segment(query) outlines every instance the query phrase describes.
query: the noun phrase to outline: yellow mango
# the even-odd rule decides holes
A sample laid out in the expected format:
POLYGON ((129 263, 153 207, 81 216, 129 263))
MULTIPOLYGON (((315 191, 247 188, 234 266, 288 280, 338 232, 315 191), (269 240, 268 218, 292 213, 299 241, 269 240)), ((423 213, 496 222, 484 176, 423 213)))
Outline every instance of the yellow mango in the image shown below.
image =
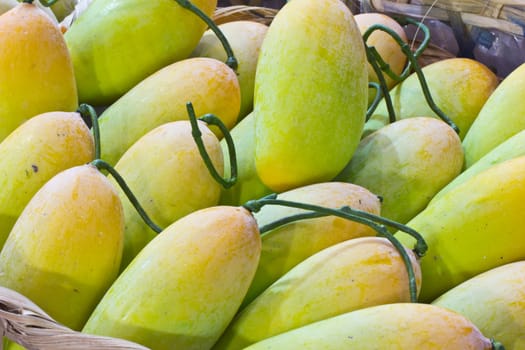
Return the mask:
MULTIPOLYGON (((187 58, 198 43, 207 26, 199 17, 173 0, 144 1, 140 0, 93 0, 69 28, 64 35, 73 62, 80 101, 98 106, 106 106, 111 104, 141 81, 165 66, 187 58)), ((211 16, 217 5, 217 0, 191 0, 204 14, 211 16)))
POLYGON ((353 17, 347 6, 340 0, 295 0, 286 3, 277 14, 270 25, 262 45, 256 72, 254 98, 254 111, 256 116, 255 139, 255 161, 257 173, 264 184, 276 193, 313 183, 329 181, 343 169, 356 148, 363 129, 367 105, 368 83, 364 45, 361 34, 353 17))
MULTIPOLYGON (((386 238, 374 237, 361 237, 337 243, 313 255, 300 263, 281 277, 239 313, 223 334, 213 349, 243 349, 249 345, 278 334, 318 321, 348 312, 376 305, 405 302, 410 302, 409 280, 405 263, 397 250, 386 238)), ((418 288, 421 282, 421 275, 416 258, 412 251, 405 249, 413 267, 418 288)))
POLYGON ((364 187, 382 197, 381 215, 392 220, 402 223, 406 223, 426 207, 431 198, 443 187, 459 175, 462 169, 464 156, 461 141, 455 131, 442 121, 431 117, 415 117, 397 121, 382 128, 362 139, 353 157, 341 174, 335 178, 340 181, 344 181, 364 187))
POLYGON ((26 120, 41 113, 53 111, 75 111, 78 106, 77 92, 72 62, 62 34, 57 24, 46 14, 34 4, 21 3, 0 16, 0 83, 0 142, 26 120))
MULTIPOLYGON (((222 33, 228 41, 238 62, 238 66, 236 70, 239 82, 241 93, 241 105, 238 120, 242 119, 252 111, 253 107, 254 85, 256 68, 262 42, 268 29, 266 25, 258 22, 245 20, 239 20, 225 23, 218 26, 222 33)), ((199 43, 193 52, 191 56, 204 57, 211 57, 225 62, 227 58, 226 52, 218 38, 212 30, 208 29, 202 37, 199 43)))
POLYGON ((247 350, 277 349, 332 350, 348 349, 371 350, 383 349, 396 350, 410 350, 414 349, 437 350, 450 349, 473 350, 493 350, 491 340, 481 333, 471 321, 457 313, 437 306, 417 303, 396 303, 374 306, 354 311, 301 327, 259 342, 245 348, 247 350))
POLYGON ((525 64, 522 64, 509 74, 500 84, 483 106, 476 118, 474 123, 463 141, 463 145, 465 149, 465 157, 466 167, 469 167, 487 153, 502 142, 525 128, 525 102, 523 96, 523 90, 525 86, 525 64))
POLYGON ((94 311, 83 330, 84 333, 110 336, 133 341, 153 349, 209 349, 228 325, 238 308, 253 276, 259 259, 261 243, 257 224, 250 212, 242 207, 224 206, 214 206, 194 212, 174 222, 146 245, 114 283, 94 311))
MULTIPOLYGON (((168 122, 189 119, 185 103, 192 102, 197 117, 207 113, 212 113, 219 117, 228 128, 232 128, 236 122, 240 107, 240 87, 235 72, 222 62, 211 58, 189 58, 164 67, 139 83, 104 111, 99 118, 102 159, 114 165, 125 151, 142 136, 156 127, 168 122)), ((215 128, 211 128, 218 136, 220 132, 215 128)))
POLYGON ((78 113, 72 112, 46 112, 31 118, 19 126, 5 139, 0 144, 0 206, 0 247, 2 246, 18 217, 35 193, 49 180, 58 173, 71 167, 87 163, 94 158, 94 147, 93 138, 89 129, 78 113))
MULTIPOLYGON (((525 218, 522 211, 525 192, 525 155, 495 165, 458 185, 430 204, 421 212, 406 224, 421 234, 428 245, 428 250, 420 261, 423 278, 422 288, 419 298, 422 302, 430 302, 451 288, 478 274, 504 264, 519 260, 525 259, 525 241, 523 237, 525 218)), ((403 244, 411 245, 403 234, 399 239, 403 244)))
POLYGON ((475 324, 485 336, 496 339, 504 345, 506 350, 518 350, 525 349, 525 261, 519 261, 494 268, 478 275, 449 290, 431 303, 435 305, 453 310, 463 315, 475 324))
MULTIPOLYGON (((458 127, 460 131, 459 136, 463 139, 485 103, 498 84, 498 77, 484 65, 472 59, 464 58, 449 58, 434 63, 421 68, 433 99, 436 104, 458 127)), ((390 92, 395 113, 397 119, 409 118, 419 116, 429 116, 438 117, 428 105, 416 73, 412 73, 401 83, 395 86, 390 92)), ((389 123, 388 112, 384 98, 365 125, 363 135, 366 136, 389 123)))
MULTIPOLYGON (((378 234, 375 230, 365 225, 336 216, 327 216, 318 218, 298 221, 280 226, 261 235, 262 245, 261 257, 258 268, 244 301, 243 306, 248 304, 274 282, 299 263, 319 251, 332 245, 348 239, 378 234)), ((380 201, 378 197, 363 187, 343 182, 328 182, 304 186, 278 194, 278 199, 311 204, 332 208, 338 208, 345 206, 379 215, 380 211, 380 201)), ((304 212, 304 210, 289 207, 269 205, 264 207, 254 215, 259 226, 262 227, 277 220, 304 212)))
POLYGON ((38 305, 54 319, 70 328, 78 330, 82 327, 100 299, 117 276, 122 253, 124 221, 121 202, 116 191, 107 178, 93 165, 87 164, 73 167, 59 173, 51 179, 38 191, 27 205, 14 226, 0 254, 0 285, 14 290, 26 296, 38 305))
MULTIPOLYGON (((150 218, 159 226, 166 227, 178 219, 196 210, 217 205, 222 187, 211 175, 200 154, 192 134, 192 130, 189 120, 166 123, 152 130, 142 137, 127 150, 115 166, 115 170, 122 176, 150 218)), ((135 256, 157 233, 147 225, 121 189, 118 192, 123 204, 125 223, 125 231, 124 248, 121 269, 125 267, 135 256)), ((217 138, 204 123, 199 121, 198 123, 204 145, 218 173, 223 174, 223 164, 222 151, 217 138)), ((116 182, 111 178, 117 187, 116 182)))

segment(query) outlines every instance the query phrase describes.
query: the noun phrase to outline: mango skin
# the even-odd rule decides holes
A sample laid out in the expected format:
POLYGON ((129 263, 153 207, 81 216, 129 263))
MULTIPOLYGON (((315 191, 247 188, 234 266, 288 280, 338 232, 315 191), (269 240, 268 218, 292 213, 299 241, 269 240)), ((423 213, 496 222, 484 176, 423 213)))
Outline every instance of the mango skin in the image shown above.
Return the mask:
MULTIPOLYGON (((217 205, 222 187, 211 175, 204 163, 192 135, 192 129, 189 121, 177 121, 164 124, 147 133, 128 149, 114 167, 124 179, 150 218, 161 227, 167 227, 180 218, 196 210, 217 205)), ((123 205, 125 220, 125 230, 124 247, 121 270, 126 266, 147 243, 157 235, 144 221, 112 177, 111 181, 116 186, 123 205)), ((223 164, 222 151, 217 138, 204 122, 198 121, 204 145, 218 173, 223 174, 223 164)))
POLYGON ((464 156, 460 138, 448 125, 440 120, 429 117, 415 117, 397 121, 382 128, 362 139, 353 157, 343 171, 335 179, 359 185, 382 197, 381 214, 385 217, 401 223, 406 223, 424 209, 433 196, 443 187, 459 175, 462 169, 464 156))
MULTIPOLYGON (((525 192, 525 157, 521 156, 498 164, 480 173, 450 190, 407 223, 407 225, 420 233, 428 244, 428 251, 420 260, 423 277, 422 289, 419 298, 421 302, 430 302, 451 288, 478 274, 504 264, 525 259, 525 244, 521 227, 525 227, 525 218, 522 211, 525 192)), ((405 245, 412 246, 412 239, 400 234, 398 239, 405 245)))
POLYGON ((72 62, 62 34, 56 23, 51 20, 49 16, 33 4, 21 3, 0 16, 0 83, 0 141, 6 138, 12 131, 29 118, 45 112, 56 111, 73 112, 78 106, 78 99, 72 62))
MULTIPOLYGON (((239 82, 241 93, 241 104, 238 121, 241 120, 253 110, 254 85, 256 69, 261 46, 269 26, 257 22, 244 20, 240 20, 221 24, 218 26, 228 41, 237 60, 238 66, 236 70, 239 82)), ((209 28, 202 37, 199 43, 193 52, 191 56, 202 57, 211 57, 222 61, 226 61, 227 57, 225 50, 214 32, 209 28)))
MULTIPOLYGON (((234 126, 230 132, 235 148, 237 163, 237 179, 235 184, 228 189, 222 188, 219 203, 225 205, 241 205, 249 200, 258 199, 273 192, 269 188, 265 186, 259 178, 255 166, 254 158, 255 146, 255 115, 251 111, 246 117, 241 120, 234 126)), ((223 153, 225 167, 224 172, 225 178, 230 178, 231 174, 230 163, 230 157, 225 139, 223 138, 220 143, 223 153)))
MULTIPOLYGON (((166 66, 139 83, 105 110, 100 116, 99 121, 102 150, 102 158, 111 164, 115 164, 126 150, 143 135, 156 127, 168 122, 189 119, 185 103, 192 102, 197 118, 207 113, 212 113, 219 117, 228 128, 232 128, 236 122, 240 107, 240 90, 239 83, 234 71, 223 62, 210 58, 190 58, 166 66)), ((211 128, 219 137, 220 133, 217 129, 211 128)))
POLYGON ((525 301, 525 261, 519 261, 494 268, 478 275, 453 288, 434 300, 432 304, 453 310, 463 315, 473 322, 485 336, 496 339, 504 345, 506 350, 519 350, 525 347, 525 301))
MULTIPOLYGON (((483 106, 499 83, 497 76, 484 65, 474 60, 466 58, 451 58, 442 60, 424 67, 422 69, 432 97, 437 106, 457 125, 460 131, 459 136, 463 140, 483 106)), ((422 89, 416 74, 414 72, 402 82, 396 85, 390 92, 397 120, 419 116, 429 116, 438 117, 428 105, 424 97, 422 89)), ((386 104, 383 99, 371 117, 364 126, 363 137, 390 123, 386 104)))
MULTIPOLYGON (((243 302, 243 307, 247 305, 268 287, 296 265, 310 256, 332 245, 342 241, 359 237, 377 235, 376 231, 369 227, 343 218, 332 216, 298 221, 284 225, 261 234, 262 249, 258 268, 243 302)), ((304 186, 278 194, 278 199, 311 204, 332 208, 347 206, 374 214, 379 215, 381 208, 380 200, 375 194, 360 186, 342 182, 328 182, 304 186)), ((271 206, 264 207, 254 215, 260 227, 286 217, 304 212, 303 210, 284 206, 271 206)))
POLYGON ((483 106, 478 115, 471 129, 463 141, 463 145, 465 149, 465 159, 466 167, 469 167, 483 156, 502 142, 525 128, 525 103, 523 97, 523 90, 525 83, 525 64, 522 64, 507 76, 500 84, 483 106))
POLYGON ((0 207, 0 248, 4 243, 15 222, 35 193, 49 180, 58 173, 71 167, 87 163, 94 158, 94 141, 89 129, 77 112, 46 112, 31 118, 19 126, 5 139, 0 144, 0 207))
POLYGON ((260 239, 257 225, 251 213, 242 207, 216 206, 193 212, 172 224, 150 242, 121 274, 99 304, 82 331, 91 334, 106 335, 133 341, 153 349, 209 349, 217 340, 235 314, 254 274, 260 254, 260 239))
POLYGON ((459 314, 437 306, 417 303, 396 303, 374 306, 354 311, 292 330, 254 344, 244 349, 249 350, 276 349, 320 349, 329 350, 352 349, 368 350, 387 349, 397 350, 416 349, 440 350, 445 349, 486 350, 493 349, 490 340, 477 329, 473 323, 459 314))
POLYGON ((27 205, 13 228, 0 254, 0 285, 17 291, 32 300, 54 319, 70 328, 79 330, 111 284, 117 276, 122 252, 124 221, 121 203, 116 191, 104 175, 93 166, 88 164, 73 167, 57 174, 38 191, 27 205))
MULTIPOLYGON (((188 57, 199 41, 206 28, 206 23, 193 13, 172 0, 145 1, 139 0, 93 0, 88 7, 73 23, 64 35, 74 66, 80 102, 100 106, 106 106, 111 104, 141 81, 163 67, 188 57)), ((192 3, 210 17, 217 5, 217 0, 192 0, 192 3)))
MULTIPOLYGON (((212 349, 243 349, 253 343, 296 328, 351 311, 376 305, 410 301, 410 295, 407 268, 399 252, 386 238, 374 237, 360 237, 335 244, 311 256, 294 267, 274 283, 238 314, 212 349)), ((415 272, 417 287, 421 285, 421 274, 417 260, 412 251, 405 249, 415 272)))
POLYGON ((340 0, 294 0, 285 4, 272 21, 262 45, 256 72, 254 99, 254 110, 256 117, 255 140, 255 162, 258 175, 264 184, 276 193, 312 183, 329 181, 339 173, 350 159, 358 143, 364 126, 368 95, 368 83, 364 45, 361 34, 349 9, 340 0))

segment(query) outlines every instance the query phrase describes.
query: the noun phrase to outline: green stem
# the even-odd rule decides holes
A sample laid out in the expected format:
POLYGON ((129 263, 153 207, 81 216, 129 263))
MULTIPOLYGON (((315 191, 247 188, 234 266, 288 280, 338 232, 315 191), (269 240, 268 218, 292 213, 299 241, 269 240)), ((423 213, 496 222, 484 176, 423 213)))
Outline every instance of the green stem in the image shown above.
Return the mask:
POLYGON ((225 63, 234 70, 236 70, 238 66, 238 62, 234 55, 233 51, 228 41, 222 32, 209 16, 208 16, 201 10, 196 6, 192 4, 190 0, 175 0, 180 6, 191 11, 204 21, 215 34, 220 41, 227 54, 227 59, 225 63))
POLYGON ((502 343, 499 342, 494 340, 495 339, 490 339, 491 341, 492 346, 492 350, 505 350, 505 348, 502 343))
POLYGON ((378 52, 373 47, 369 47, 365 45, 365 50, 369 64, 371 65, 378 79, 381 92, 384 98, 388 113, 389 117, 389 123, 392 123, 396 121, 396 117, 394 107, 384 75, 378 64, 376 57, 373 53, 374 51, 378 52))
POLYGON ((188 102, 186 105, 189 118, 192 129, 192 135, 197 145, 200 154, 212 177, 220 184, 227 189, 233 186, 237 180, 237 165, 236 154, 233 139, 228 129, 217 116, 210 114, 206 114, 198 119, 201 120, 205 123, 218 126, 223 135, 228 147, 228 150, 230 158, 230 163, 231 175, 229 179, 223 178, 218 172, 212 162, 202 139, 202 134, 198 126, 198 123, 192 103, 188 102))
POLYGON ((90 163, 95 166, 100 170, 105 170, 109 172, 114 178, 122 189, 127 197, 130 201, 141 217, 150 228, 157 233, 162 232, 162 228, 157 225, 151 220, 130 189, 123 178, 121 176, 110 164, 102 160, 97 158, 90 163))
MULTIPOLYGON (((43 6, 48 7, 52 6, 52 5, 58 1, 59 0, 40 0, 40 2, 43 6)), ((23 0, 22 2, 30 4, 32 4, 34 0, 23 0)))
POLYGON ((330 216, 324 213, 314 212, 307 212, 293 215, 279 219, 270 223, 260 227, 259 231, 261 235, 276 228, 284 225, 290 223, 307 219, 323 217, 330 216))
POLYGON ((368 84, 369 88, 371 88, 375 89, 376 93, 373 101, 369 107, 366 114, 366 118, 365 121, 368 121, 373 114, 377 107, 383 96, 380 84, 379 84, 375 82, 369 82, 368 84))
MULTIPOLYGON (((252 212, 257 212, 265 205, 278 205, 313 211, 321 214, 338 216, 347 219, 366 225, 372 228, 382 236, 389 240, 398 251, 404 262, 407 269, 411 301, 417 303, 417 287, 415 275, 410 259, 404 247, 386 228, 383 224, 380 224, 369 218, 378 216, 370 214, 366 216, 359 215, 359 211, 355 211, 348 207, 342 207, 346 209, 335 209, 309 204, 277 199, 277 195, 273 194, 257 200, 251 200, 245 203, 243 207, 252 212)), ((422 241, 422 237, 418 235, 417 239, 422 241)))
POLYGON ((101 156, 101 151, 100 132, 98 118, 97 114, 95 110, 91 105, 82 103, 77 110, 84 120, 88 120, 88 118, 91 120, 93 136, 94 137, 95 155, 94 159, 99 159, 101 156))

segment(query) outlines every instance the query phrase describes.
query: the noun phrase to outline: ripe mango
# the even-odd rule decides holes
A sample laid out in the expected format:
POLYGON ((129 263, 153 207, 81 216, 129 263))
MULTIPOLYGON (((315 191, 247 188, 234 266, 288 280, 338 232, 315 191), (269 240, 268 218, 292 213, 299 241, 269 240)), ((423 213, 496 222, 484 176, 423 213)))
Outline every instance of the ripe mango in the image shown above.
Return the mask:
MULTIPOLYGON (((73 62, 80 102, 99 106, 108 106, 148 76, 168 65, 188 57, 199 41, 206 28, 206 24, 196 15, 173 0, 144 1, 140 0, 93 0, 69 28, 64 35, 73 62)), ((217 0, 192 0, 192 3, 209 17, 217 7, 217 0)))
POLYGON ((52 178, 38 191, 27 205, 14 226, 0 254, 0 285, 14 290, 26 296, 38 305, 54 319, 70 328, 80 330, 100 299, 117 276, 122 253, 124 221, 121 202, 115 189, 103 174, 93 165, 87 164, 73 167, 59 173, 52 178))
POLYGON ((341 171, 350 159, 359 141, 364 126, 368 95, 368 81, 364 45, 361 34, 351 12, 341 0, 295 0, 286 3, 273 19, 263 42, 256 71, 254 98, 254 111, 256 116, 255 139, 255 161, 257 173, 264 184, 276 193, 313 183, 329 181, 341 171))
POLYGON ((56 23, 41 9, 34 4, 20 3, 0 16, 0 83, 0 142, 4 139, 15 129, 26 120, 44 112, 57 111, 73 112, 78 106, 78 100, 74 73, 70 55, 62 34, 56 23))
MULTIPOLYGON (((374 237, 360 237, 335 244, 311 256, 294 267, 274 283, 240 312, 228 327, 213 349, 243 349, 249 345, 270 337, 296 328, 351 311, 382 304, 406 302, 410 301, 409 281, 406 266, 399 252, 386 238, 374 237)), ((405 249, 415 272, 417 287, 421 282, 421 275, 415 255, 412 251, 405 249)))
POLYGON ((56 174, 71 167, 87 163, 94 158, 94 141, 89 129, 77 112, 46 112, 33 117, 28 120, 15 129, 9 136, 0 143, 0 207, 0 248, 4 243, 14 224, 26 205, 41 187, 56 174))
MULTIPOLYGON (((168 122, 188 119, 188 113, 186 107, 187 101, 192 103, 197 117, 207 113, 212 113, 219 117, 228 128, 232 128, 236 122, 240 107, 240 87, 235 72, 224 63, 213 58, 189 58, 164 67, 142 81, 115 102, 100 115, 99 119, 102 159, 114 165, 126 150, 143 135, 156 127, 168 122)), ((214 132, 219 135, 219 131, 213 127, 214 132)))
POLYGON ((157 236, 143 249, 121 274, 103 298, 84 327, 83 332, 91 334, 105 335, 133 341, 153 349, 209 349, 228 325, 238 308, 253 276, 260 254, 260 238, 257 224, 251 213, 242 207, 224 206, 216 206, 196 211, 176 221, 157 236))

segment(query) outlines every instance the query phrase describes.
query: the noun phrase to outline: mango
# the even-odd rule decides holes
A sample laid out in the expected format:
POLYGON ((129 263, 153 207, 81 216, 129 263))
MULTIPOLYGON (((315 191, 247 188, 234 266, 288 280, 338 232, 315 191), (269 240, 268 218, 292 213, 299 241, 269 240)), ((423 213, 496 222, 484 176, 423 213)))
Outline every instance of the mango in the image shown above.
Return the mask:
POLYGON ((341 0, 294 0, 285 4, 272 21, 262 45, 256 71, 254 98, 254 111, 256 116, 255 137, 255 162, 257 172, 262 182, 275 193, 318 182, 330 181, 344 168, 357 146, 364 126, 368 95, 368 83, 364 45, 361 35, 351 12, 341 0))
POLYGON ((247 350, 274 349, 303 349, 308 350, 321 349, 330 350, 351 349, 368 350, 385 349, 396 350, 419 349, 434 350, 451 349, 474 350, 489 350, 493 349, 490 339, 483 335, 473 323, 463 316, 457 313, 438 306, 416 303, 395 303, 374 306, 350 312, 289 331, 261 341, 245 348, 247 350))
POLYGON ((196 211, 176 221, 151 240, 120 275, 100 302, 83 329, 83 333, 104 335, 133 341, 153 349, 209 349, 232 320, 253 277, 259 259, 261 242, 257 225, 251 213, 242 207, 224 206, 215 206, 196 211))
MULTIPOLYGON (((241 120, 252 111, 253 107, 255 72, 262 42, 269 27, 259 22, 244 20, 240 20, 224 23, 218 26, 222 33, 226 38, 232 49, 237 60, 238 65, 236 70, 241 92, 241 104, 238 121, 241 120)), ((219 39, 211 29, 208 29, 201 38, 199 43, 192 53, 192 56, 201 57, 209 57, 217 59, 221 61, 226 61, 227 57, 226 53, 219 39)))
MULTIPOLYGON (((192 134, 192 130, 189 120, 166 123, 150 131, 131 146, 115 165, 115 169, 123 177, 143 208, 156 225, 167 227, 180 218, 196 210, 217 205, 222 187, 211 175, 200 154, 192 134)), ((148 226, 124 193, 116 184, 115 180, 111 178, 112 182, 119 188, 118 192, 123 204, 125 223, 124 251, 121 266, 121 271, 157 233, 148 226)), ((204 122, 198 122, 204 145, 219 175, 223 173, 222 151, 217 138, 204 122)))
POLYGON ((56 23, 52 21, 48 15, 34 4, 20 3, 0 16, 0 83, 0 142, 4 139, 15 129, 26 120, 44 112, 57 111, 73 112, 78 106, 78 99, 72 61, 62 34, 56 23))
POLYGON ((121 202, 115 189, 103 174, 93 165, 87 164, 73 167, 59 173, 49 180, 33 197, 27 205, 14 226, 0 254, 0 285, 14 290, 26 296, 48 313, 52 318, 70 328, 80 330, 98 302, 117 276, 122 253, 124 222, 121 202))
MULTIPOLYGON (((64 35, 73 62, 80 102, 99 106, 108 106, 144 79, 165 66, 187 58, 198 43, 207 26, 197 15, 172 0, 147 1, 137 0, 93 0, 89 5, 72 24, 64 35)), ((204 14, 211 16, 217 5, 217 0, 191 0, 204 14)))
MULTIPOLYGON (((103 112, 99 118, 102 159, 114 165, 129 147, 142 136, 156 127, 168 122, 188 119, 188 113, 186 107, 187 102, 191 102, 198 117, 207 113, 212 113, 219 117, 228 128, 232 128, 236 122, 240 107, 240 87, 235 72, 222 62, 211 58, 190 58, 166 66, 140 82, 103 112)), ((220 133, 217 129, 211 128, 219 137, 220 133)))
MULTIPOLYGON (((296 328, 351 311, 381 304, 406 302, 410 302, 410 295, 407 268, 399 252, 386 238, 374 237, 361 237, 337 243, 311 256, 297 265, 280 278, 240 312, 228 327, 213 349, 243 349, 249 345, 296 328)), ((412 251, 405 249, 414 270, 418 287, 421 282, 421 275, 415 255, 412 251)))
POLYGON ((382 197, 381 212, 382 216, 401 223, 406 223, 424 209, 433 196, 443 187, 459 175, 462 169, 464 156, 461 141, 456 133, 443 121, 430 117, 414 117, 397 121, 382 128, 362 139, 353 157, 343 171, 337 176, 336 180, 349 182, 363 187, 382 197))
POLYGON ((432 304, 455 311, 463 315, 473 322, 480 330, 484 334, 499 341, 504 345, 506 350, 516 350, 525 348, 525 303, 525 261, 519 261, 494 268, 478 275, 449 290, 432 302, 432 304))
MULTIPOLYGON (((406 224, 421 234, 428 245, 428 251, 420 260, 423 278, 422 289, 419 298, 421 302, 430 302, 448 290, 476 275, 501 265, 520 260, 525 259, 525 242, 522 229, 525 225, 525 218, 522 212, 525 189, 525 155, 492 166, 453 188, 431 203, 421 212, 406 224)), ((406 245, 411 244, 406 240, 406 236, 400 236, 399 240, 406 245)))
POLYGON ((87 163, 94 158, 94 141, 89 129, 77 112, 46 112, 33 117, 28 120, 15 129, 9 136, 0 143, 0 207, 0 247, 3 245, 13 226, 26 205, 40 188, 49 180, 58 173, 71 167, 87 163))
MULTIPOLYGON (((483 64, 472 59, 464 58, 450 58, 433 63, 422 68, 431 96, 438 107, 456 124, 460 131, 459 136, 463 139, 483 106, 499 83, 497 76, 483 64)), ((394 87, 390 92, 395 113, 397 119, 409 118, 419 116, 432 116, 438 118, 437 114, 428 105, 416 73, 412 73, 405 80, 394 87)), ((363 133, 363 137, 368 135, 389 123, 388 112, 384 98, 365 125, 363 133)))
MULTIPOLYGON (((261 234, 262 246, 261 256, 257 270, 243 303, 244 307, 273 283, 299 263, 314 254, 334 244, 350 239, 378 234, 375 230, 365 225, 344 218, 333 216, 328 216, 317 218, 297 221, 283 225, 261 234)), ((278 194, 277 199, 317 205, 332 208, 347 206, 373 214, 379 215, 381 207, 380 199, 367 189, 357 185, 341 182, 328 182, 304 186, 278 194)), ((287 217, 305 212, 305 210, 277 205, 264 206, 259 212, 254 214, 258 224, 261 228, 276 221, 287 217)))
POLYGON ((522 92, 525 85, 525 64, 522 64, 504 78, 497 88, 483 106, 479 112, 474 123, 463 141, 463 145, 465 150, 465 160, 467 169, 484 155, 507 139, 525 128, 525 105, 522 92))

